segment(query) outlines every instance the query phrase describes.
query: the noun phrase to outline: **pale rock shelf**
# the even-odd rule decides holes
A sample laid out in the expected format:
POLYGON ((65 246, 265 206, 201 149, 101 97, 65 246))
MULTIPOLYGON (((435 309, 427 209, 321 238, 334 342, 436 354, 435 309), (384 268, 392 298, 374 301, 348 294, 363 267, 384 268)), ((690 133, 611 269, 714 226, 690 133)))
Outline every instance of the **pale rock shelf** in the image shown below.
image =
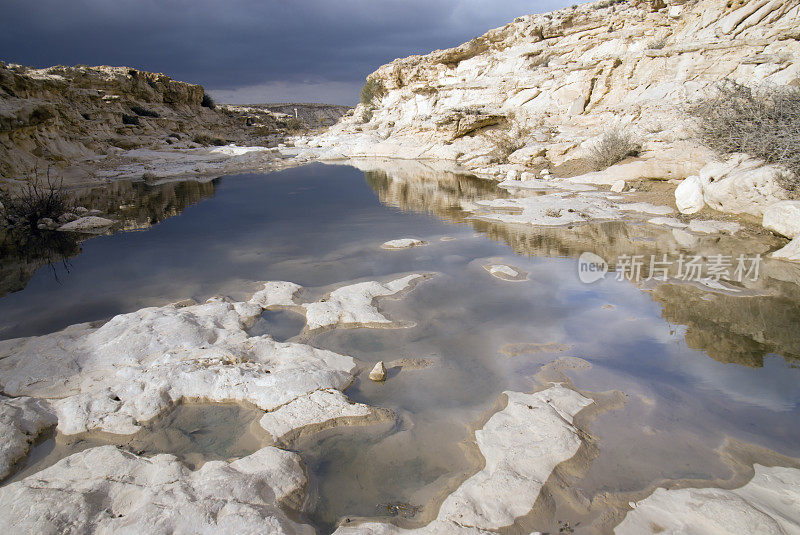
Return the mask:
POLYGON ((122 451, 113 446, 103 446, 76 453, 25 479, 0 488, 0 529, 7 533, 161 533, 238 534, 249 533, 314 534, 313 528, 290 519, 279 507, 286 502, 291 502, 304 491, 306 479, 299 455, 272 447, 263 448, 248 456, 229 463, 218 461, 206 462, 198 471, 191 471, 173 455, 163 454, 146 458, 122 451))
MULTIPOLYGON (((412 274, 384 283, 370 281, 338 288, 327 300, 303 305, 295 304, 294 297, 302 287, 286 281, 268 282, 245 303, 215 297, 202 304, 184 302, 118 315, 99 327, 89 324, 76 325, 48 335, 0 341, 0 387, 8 396, 30 396, 47 400, 61 433, 72 434, 94 430, 130 435, 140 428, 139 422, 147 421, 185 399, 249 402, 266 411, 282 411, 265 420, 267 431, 278 437, 287 433, 287 415, 297 414, 298 407, 316 407, 296 424, 301 427, 349 416, 363 416, 364 406, 349 404, 339 392, 351 384, 357 369, 354 358, 299 343, 279 343, 267 335, 249 336, 247 332, 265 308, 273 306, 305 306, 311 327, 359 324, 363 326, 391 324, 372 304, 379 297, 399 294, 429 275, 412 274)), ((19 427, 27 440, 41 429, 30 423, 32 417, 14 413, 4 420, 11 422, 10 435, 19 427)), ((13 445, 6 456, 10 462, 19 457, 13 445)), ((42 425, 54 425, 52 418, 42 416, 42 425)), ((2 404, 8 411, 15 401, 2 404)))
POLYGON ((492 416, 483 427, 475 433, 477 444, 486 461, 484 468, 461 484, 443 503, 435 520, 426 526, 418 529, 403 529, 391 524, 373 522, 351 526, 341 526, 335 533, 339 535, 372 534, 395 534, 486 533, 512 524, 516 518, 526 515, 532 508, 543 486, 556 466, 574 456, 581 445, 581 440, 572 423, 574 416, 593 401, 566 387, 556 385, 534 394, 505 392, 509 402, 506 407, 492 416))
POLYGON ((800 470, 782 467, 767 467, 756 464, 754 478, 742 487, 730 490, 714 488, 694 488, 669 490, 660 488, 643 500, 632 504, 633 508, 615 530, 617 535, 634 535, 663 533, 692 535, 757 533, 767 535, 800 535, 800 470))
POLYGON ((423 274, 413 274, 384 283, 373 281, 358 283, 342 287, 332 291, 326 299, 316 302, 302 305, 305 310, 309 330, 335 326, 351 326, 388 325, 394 323, 380 313, 373 303, 376 298, 395 295, 412 288, 417 283, 428 277, 423 274))
POLYGON ((0 480, 8 476, 12 471, 15 463, 27 454, 31 445, 38 435, 46 429, 55 426, 57 421, 54 413, 47 402, 28 397, 9 398, 0 394, 0 480))

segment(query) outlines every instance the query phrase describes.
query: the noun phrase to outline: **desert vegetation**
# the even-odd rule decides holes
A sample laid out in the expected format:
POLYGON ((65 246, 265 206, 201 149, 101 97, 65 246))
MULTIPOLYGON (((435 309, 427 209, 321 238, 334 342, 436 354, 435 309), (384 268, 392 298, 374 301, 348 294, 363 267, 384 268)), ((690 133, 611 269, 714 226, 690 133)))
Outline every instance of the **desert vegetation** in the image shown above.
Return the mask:
POLYGON ((61 180, 55 180, 48 171, 43 179, 34 172, 34 177, 26 182, 19 191, 13 193, 7 192, 0 192, 0 203, 3 207, 0 211, 0 216, 7 226, 26 228, 36 230, 44 222, 56 222, 65 214, 69 213, 73 207, 70 197, 63 186, 61 180))
POLYGON ((386 91, 382 83, 378 79, 372 78, 366 81, 360 92, 360 102, 365 105, 369 106, 374 104, 375 100, 379 99, 385 95, 386 91))
POLYGON ((500 161, 506 161, 509 155, 522 148, 526 145, 530 133, 530 129, 514 125, 511 129, 505 130, 493 130, 485 132, 485 136, 494 147, 493 154, 500 161))
POLYGON ((598 171, 609 167, 621 161, 630 156, 636 156, 640 153, 642 146, 641 142, 637 136, 631 132, 622 128, 615 128, 604 133, 601 137, 589 150, 589 159, 591 163, 598 171))
POLYGON ((201 105, 202 106, 210 109, 214 109, 217 107, 216 106, 215 102, 211 96, 206 93, 204 93, 202 98, 201 105))
POLYGON ((690 114, 696 118, 699 136, 706 145, 721 154, 744 153, 761 159, 770 164, 777 164, 787 168, 792 173, 787 173, 784 186, 793 191, 800 189, 800 88, 766 86, 753 88, 727 80, 718 85, 715 95, 696 103, 689 108, 690 114))

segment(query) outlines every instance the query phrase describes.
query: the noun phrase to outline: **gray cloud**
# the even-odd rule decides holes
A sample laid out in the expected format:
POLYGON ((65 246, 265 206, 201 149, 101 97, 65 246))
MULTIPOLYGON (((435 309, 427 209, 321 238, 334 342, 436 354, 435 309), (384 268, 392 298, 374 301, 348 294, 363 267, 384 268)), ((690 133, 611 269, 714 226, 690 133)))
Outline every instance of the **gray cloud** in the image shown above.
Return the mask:
POLYGON ((357 89, 370 71, 395 58, 454 46, 525 13, 549 11, 572 3, 565 0, 295 0, 102 0, 4 0, 0 60, 42 67, 57 64, 124 65, 168 74, 176 79, 203 84, 221 99, 240 102, 309 100, 352 104, 357 98, 357 89))

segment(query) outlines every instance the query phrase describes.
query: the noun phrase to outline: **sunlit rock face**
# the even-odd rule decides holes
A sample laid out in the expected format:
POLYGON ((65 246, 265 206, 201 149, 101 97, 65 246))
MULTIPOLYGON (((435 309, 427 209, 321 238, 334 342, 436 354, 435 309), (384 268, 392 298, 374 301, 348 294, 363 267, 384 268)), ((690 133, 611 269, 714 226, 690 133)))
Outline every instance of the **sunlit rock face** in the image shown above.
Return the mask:
POLYGON ((497 161, 497 152, 514 153, 494 133, 526 131, 527 156, 539 156, 556 165, 585 156, 588 142, 614 126, 629 125, 645 139, 643 158, 631 171, 634 175, 682 178, 698 172, 712 156, 695 141, 685 119, 685 103, 708 94, 713 85, 726 77, 747 84, 796 85, 800 44, 795 38, 800 21, 799 0, 760 2, 727 2, 723 0, 701 0, 697 2, 594 2, 543 14, 525 16, 452 49, 395 60, 368 76, 384 89, 325 134, 307 141, 329 155, 449 159, 476 170, 497 161))

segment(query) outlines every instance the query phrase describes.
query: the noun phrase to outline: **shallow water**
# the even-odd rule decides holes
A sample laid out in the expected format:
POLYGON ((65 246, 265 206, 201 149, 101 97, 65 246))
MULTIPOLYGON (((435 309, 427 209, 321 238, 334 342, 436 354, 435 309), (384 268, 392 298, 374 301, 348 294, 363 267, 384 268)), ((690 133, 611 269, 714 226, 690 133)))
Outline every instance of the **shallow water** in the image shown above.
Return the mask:
MULTIPOLYGON (((506 226, 468 219, 462 208, 496 191, 493 185, 474 178, 420 171, 362 172, 350 167, 313 165, 271 174, 226 177, 200 189, 209 195, 173 203, 184 211, 141 232, 128 232, 86 240, 68 268, 38 269, 24 290, 0 298, 0 338, 41 334, 72 324, 190 297, 201 299, 220 293, 242 298, 261 280, 289 280, 311 288, 308 295, 320 295, 344 281, 382 279, 410 271, 438 273, 399 300, 381 300, 381 308, 406 328, 332 330, 311 338, 310 344, 352 355, 370 367, 375 361, 425 357, 434 363, 423 369, 393 368, 382 385, 360 377, 347 392, 352 399, 394 410, 398 417, 394 424, 329 430, 298 442, 295 447, 305 456, 311 480, 307 518, 326 532, 340 519, 358 516, 390 516, 395 502, 424 508, 410 519, 423 519, 435 512, 436 500, 475 467, 467 454, 471 427, 491 410, 504 390, 531 391, 541 365, 563 356, 581 357, 592 367, 568 372, 577 387, 589 391, 618 390, 625 393, 625 404, 599 414, 588 429, 596 439, 595 458, 579 469, 571 488, 589 499, 601 493, 638 492, 667 479, 728 479, 732 473, 718 452, 727 437, 767 447, 787 456, 800 457, 800 336, 800 271, 781 262, 766 262, 760 279, 735 295, 686 284, 638 285, 608 277, 591 285, 579 282, 575 257, 587 250, 611 260, 622 254, 678 253, 685 251, 671 231, 641 224, 608 223, 553 229, 506 226), (530 273, 527 281, 511 282, 492 277, 483 267, 489 264, 508 264, 530 273), (430 246, 390 252, 379 247, 382 241, 413 236, 430 242, 430 246)), ((766 253, 762 237, 702 237, 695 246, 705 254, 766 253)), ((266 312, 250 333, 270 332, 283 341, 302 331, 302 318, 290 311, 266 312)), ((243 454, 208 438, 181 443, 178 453, 191 462, 243 454)), ((232 417, 217 424, 219 436, 248 435, 250 423, 232 417)), ((563 518, 533 518, 533 528, 546 529, 592 514, 563 513, 563 518)))

